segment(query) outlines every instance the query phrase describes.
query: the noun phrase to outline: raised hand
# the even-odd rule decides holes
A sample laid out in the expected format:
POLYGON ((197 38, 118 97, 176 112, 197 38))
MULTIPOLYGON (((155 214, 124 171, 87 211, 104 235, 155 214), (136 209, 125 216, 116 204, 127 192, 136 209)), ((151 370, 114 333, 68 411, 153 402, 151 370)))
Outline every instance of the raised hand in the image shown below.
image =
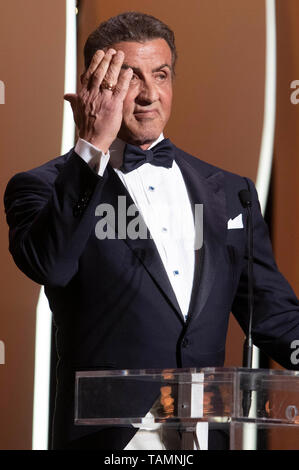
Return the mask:
POLYGON ((123 102, 126 96, 133 73, 132 69, 122 69, 122 65, 124 60, 124 52, 110 49, 106 52, 99 50, 95 53, 88 69, 81 77, 82 88, 78 94, 68 94, 64 95, 64 99, 70 102, 73 112, 76 125, 81 138, 91 143, 106 153, 118 134, 121 125, 123 113, 123 102))

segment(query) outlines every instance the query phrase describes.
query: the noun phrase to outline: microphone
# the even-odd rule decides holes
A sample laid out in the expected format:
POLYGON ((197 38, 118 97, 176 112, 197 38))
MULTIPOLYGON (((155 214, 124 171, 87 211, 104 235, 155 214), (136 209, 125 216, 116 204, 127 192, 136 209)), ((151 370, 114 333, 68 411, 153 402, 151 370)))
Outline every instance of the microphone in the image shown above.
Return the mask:
MULTIPOLYGON (((242 190, 238 193, 242 206, 247 209, 248 215, 248 291, 248 303, 249 319, 247 335, 246 336, 243 347, 243 367, 248 368, 252 368, 253 345, 252 338, 252 326, 254 305, 253 282, 253 224, 251 206, 252 208, 252 202, 250 190, 242 190)), ((251 391, 255 389, 254 385, 250 386, 244 384, 243 399, 242 403, 244 416, 248 417, 251 405, 251 391)))

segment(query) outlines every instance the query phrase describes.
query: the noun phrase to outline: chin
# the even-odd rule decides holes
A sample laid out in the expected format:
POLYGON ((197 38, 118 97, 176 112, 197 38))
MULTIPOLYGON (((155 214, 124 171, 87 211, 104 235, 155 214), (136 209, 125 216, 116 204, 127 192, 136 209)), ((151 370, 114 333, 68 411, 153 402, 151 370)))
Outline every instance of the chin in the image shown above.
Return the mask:
POLYGON ((162 131, 158 130, 159 131, 148 130, 144 130, 141 132, 136 132, 132 131, 124 133, 120 132, 119 137, 126 142, 135 145, 139 146, 144 145, 148 145, 152 144, 155 140, 157 140, 160 135, 162 131))
POLYGON ((134 140, 135 144, 133 145, 137 145, 140 146, 146 145, 150 146, 153 142, 157 140, 160 134, 160 133, 157 135, 148 135, 136 136, 134 140))
POLYGON ((148 122, 143 121, 142 124, 139 122, 134 122, 129 126, 122 125, 118 137, 128 143, 138 146, 148 145, 149 146, 158 138, 163 131, 163 127, 160 119, 157 123, 146 121, 148 122))

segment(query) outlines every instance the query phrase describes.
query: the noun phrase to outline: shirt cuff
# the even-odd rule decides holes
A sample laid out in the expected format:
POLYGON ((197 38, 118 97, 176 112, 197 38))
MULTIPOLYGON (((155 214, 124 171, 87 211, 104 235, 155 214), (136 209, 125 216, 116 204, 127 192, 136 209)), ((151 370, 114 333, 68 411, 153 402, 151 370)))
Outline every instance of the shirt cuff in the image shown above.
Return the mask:
POLYGON ((105 170, 107 165, 110 158, 110 154, 109 149, 106 154, 95 146, 88 142, 83 139, 79 138, 77 142, 74 150, 99 176, 103 176, 105 170))

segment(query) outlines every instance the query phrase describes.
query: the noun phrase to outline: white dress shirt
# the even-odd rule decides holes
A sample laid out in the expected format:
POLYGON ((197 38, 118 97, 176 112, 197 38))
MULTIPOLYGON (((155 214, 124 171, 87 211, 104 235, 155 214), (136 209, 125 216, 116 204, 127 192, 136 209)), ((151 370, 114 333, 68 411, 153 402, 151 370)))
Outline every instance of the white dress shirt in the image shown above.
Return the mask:
MULTIPOLYGON (((145 222, 154 241, 184 317, 187 317, 192 290, 194 271, 194 253, 195 235, 193 215, 186 187, 179 167, 174 160, 171 168, 158 167, 147 163, 128 173, 123 173, 120 169, 114 168, 114 170, 128 191, 145 222)), ((119 139, 115 140, 106 154, 91 144, 79 138, 74 151, 80 156, 102 177, 111 155, 112 161, 119 161, 122 156, 126 143, 119 139)), ((151 148, 165 138, 162 133, 159 138, 149 147, 151 148)))

